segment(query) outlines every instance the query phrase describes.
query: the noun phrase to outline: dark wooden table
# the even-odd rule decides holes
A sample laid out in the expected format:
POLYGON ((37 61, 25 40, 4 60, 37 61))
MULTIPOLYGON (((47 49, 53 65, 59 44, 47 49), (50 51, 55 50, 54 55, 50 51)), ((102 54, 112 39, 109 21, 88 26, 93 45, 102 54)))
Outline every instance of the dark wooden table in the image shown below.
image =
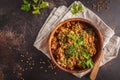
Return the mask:
MULTIPOLYGON (((50 2, 50 7, 43 10, 42 10, 40 15, 32 15, 31 12, 27 12, 27 13, 20 10, 20 7, 22 3, 22 0, 0 0, 0 80, 48 80, 89 80, 89 74, 88 74, 80 79, 70 74, 60 70, 51 63, 50 61, 44 54, 33 47, 33 44, 40 29, 44 22, 47 18, 53 8, 53 7, 57 7, 61 5, 64 5, 68 7, 74 0, 45 0, 49 2, 50 2)), ((92 4, 94 3, 95 5, 98 0, 79 0, 84 3, 83 4, 89 8, 102 18, 105 22, 107 24, 113 29, 115 30, 116 34, 116 35, 120 36, 120 10, 119 6, 120 4, 120 0, 109 0, 112 1, 108 4, 107 5, 107 9, 103 7, 100 11, 97 12, 96 10, 92 8, 92 4)), ((101 67, 97 77, 96 80, 119 80, 120 78, 120 50, 117 58, 113 60, 101 67)), ((104 1, 106 0, 102 0, 104 1)))

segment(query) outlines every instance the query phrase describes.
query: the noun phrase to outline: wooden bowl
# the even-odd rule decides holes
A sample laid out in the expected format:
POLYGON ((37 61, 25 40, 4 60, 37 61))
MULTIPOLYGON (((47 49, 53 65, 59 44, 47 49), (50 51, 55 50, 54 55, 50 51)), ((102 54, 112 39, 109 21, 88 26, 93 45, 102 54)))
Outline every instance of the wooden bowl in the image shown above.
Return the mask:
POLYGON ((55 65, 59 67, 61 70, 72 73, 80 73, 85 71, 91 68, 87 68, 80 70, 71 70, 64 68, 57 63, 52 53, 51 48, 51 42, 54 35, 57 29, 68 22, 77 21, 79 21, 81 23, 91 27, 92 29, 93 27, 93 30, 96 36, 97 40, 95 44, 96 48, 96 54, 94 56, 94 60, 93 58, 94 63, 95 63, 101 53, 103 44, 103 40, 102 36, 100 32, 97 28, 98 26, 95 25, 89 21, 85 19, 81 18, 73 18, 66 20, 58 24, 51 33, 49 39, 48 46, 49 44, 49 52, 51 59, 55 65))

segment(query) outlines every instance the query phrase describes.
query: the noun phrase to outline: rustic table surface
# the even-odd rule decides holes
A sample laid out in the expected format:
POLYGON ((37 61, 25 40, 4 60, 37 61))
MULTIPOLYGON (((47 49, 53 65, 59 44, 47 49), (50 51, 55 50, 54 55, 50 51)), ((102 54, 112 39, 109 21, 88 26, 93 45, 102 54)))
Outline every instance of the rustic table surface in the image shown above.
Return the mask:
MULTIPOLYGON (((47 8, 42 10, 40 15, 32 15, 31 12, 24 12, 20 10, 20 7, 22 3, 22 0, 0 0, 0 80, 89 80, 89 74, 86 75, 80 79, 70 74, 63 71, 62 71, 52 64, 50 61, 44 54, 33 47, 33 44, 39 31, 41 27, 44 23, 53 8, 62 5, 64 5, 68 7, 74 0, 47 0, 50 4, 51 5, 47 8)), ((105 23, 109 25, 116 33, 116 35, 120 36, 120 10, 119 6, 120 4, 120 0, 80 0, 82 3, 93 11, 105 21, 105 23), (99 1, 103 1, 103 3, 101 2, 99 1)), ((101 67, 96 79, 97 80, 119 80, 120 78, 120 50, 117 58, 113 60, 101 67)))

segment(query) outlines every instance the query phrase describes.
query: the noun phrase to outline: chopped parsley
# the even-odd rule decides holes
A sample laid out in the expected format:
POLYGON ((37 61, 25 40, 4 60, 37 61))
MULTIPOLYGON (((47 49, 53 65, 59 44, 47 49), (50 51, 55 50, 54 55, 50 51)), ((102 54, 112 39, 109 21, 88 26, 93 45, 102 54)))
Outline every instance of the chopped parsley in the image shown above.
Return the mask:
POLYGON ((40 14, 40 11, 45 8, 49 6, 49 3, 45 1, 41 0, 33 0, 27 1, 29 0, 23 0, 23 4, 22 4, 20 9, 26 12, 27 12, 31 10, 32 10, 32 14, 40 14))
POLYGON ((71 34, 70 32, 67 36, 69 40, 70 39, 74 40, 74 43, 72 45, 68 45, 66 49, 65 50, 65 57, 68 58, 72 57, 79 58, 77 57, 81 56, 85 59, 83 60, 81 60, 80 63, 82 66, 84 68, 89 67, 87 68, 92 68, 94 64, 90 55, 89 51, 86 49, 85 50, 85 46, 84 43, 85 45, 83 35, 71 34), (81 46, 81 48, 78 47, 81 46), (82 53, 81 51, 82 49, 82 53))
POLYGON ((67 37, 75 41, 77 40, 77 36, 74 34, 68 34, 67 37))
POLYGON ((91 68, 95 65, 94 64, 93 61, 91 60, 93 59, 87 59, 89 60, 84 60, 80 61, 80 65, 81 64, 83 68, 88 68, 86 67, 91 68))
POLYGON ((78 13, 82 11, 83 9, 82 5, 75 3, 73 3, 71 10, 71 12, 73 15, 78 13))
POLYGON ((65 57, 68 58, 74 56, 78 56, 78 50, 76 46, 75 48, 72 44, 72 46, 67 46, 67 48, 65 50, 65 57))
POLYGON ((21 6, 21 10, 26 11, 26 12, 30 11, 31 7, 30 1, 29 3, 27 0, 23 0, 23 4, 21 6))

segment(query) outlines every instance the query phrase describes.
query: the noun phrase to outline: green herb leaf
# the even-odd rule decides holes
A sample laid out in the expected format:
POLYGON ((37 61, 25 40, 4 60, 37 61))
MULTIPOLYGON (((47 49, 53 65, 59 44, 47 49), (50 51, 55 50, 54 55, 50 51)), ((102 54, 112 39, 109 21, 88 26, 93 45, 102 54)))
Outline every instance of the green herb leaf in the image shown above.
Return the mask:
POLYGON ((73 47, 78 47, 78 45, 75 41, 73 45, 75 46, 73 47))
POLYGON ((67 48, 65 50, 65 57, 68 58, 72 56, 76 56, 74 57, 78 56, 78 49, 72 45, 71 46, 67 46, 67 48))
POLYGON ((80 61, 80 63, 84 69, 85 68, 88 66, 86 66, 86 62, 84 61, 80 61))
POLYGON ((39 5, 39 7, 40 9, 45 8, 49 6, 49 3, 44 1, 39 5))
POLYGON ((27 12, 31 10, 32 10, 32 14, 40 14, 41 9, 45 8, 50 5, 49 4, 49 3, 45 1, 37 0, 27 1, 29 0, 23 0, 23 4, 22 4, 20 9, 27 12), (31 9, 31 7, 32 7, 32 8, 31 9))
POLYGON ((40 9, 39 8, 39 7, 34 5, 32 5, 33 9, 34 10, 40 9))
POLYGON ((84 60, 80 61, 80 63, 84 69, 85 68, 88 67, 88 68, 92 68, 94 65, 93 61, 91 60, 93 59, 87 59, 89 60, 84 60))
POLYGON ((68 34, 67 37, 75 41, 77 40, 77 36, 73 34, 68 34))
POLYGON ((26 11, 26 12, 30 11, 31 8, 29 2, 28 4, 24 4, 21 6, 21 10, 26 11))
POLYGON ((39 9, 35 9, 37 10, 32 11, 32 14, 40 14, 40 13, 39 9))
POLYGON ((82 11, 83 9, 82 5, 75 3, 73 3, 72 7, 71 12, 73 15, 78 13, 82 11))
POLYGON ((29 4, 28 0, 23 0, 24 5, 25 4, 29 4))
POLYGON ((81 54, 84 58, 89 59, 90 59, 90 55, 86 52, 85 52, 81 54))
POLYGON ((75 42, 79 45, 84 45, 84 41, 80 39, 81 40, 78 40, 75 42))
POLYGON ((86 63, 87 67, 92 68, 94 64, 92 60, 93 59, 89 59, 89 61, 88 59, 86 63))
POLYGON ((37 0, 33 0, 34 3, 37 3, 39 1, 37 0))

